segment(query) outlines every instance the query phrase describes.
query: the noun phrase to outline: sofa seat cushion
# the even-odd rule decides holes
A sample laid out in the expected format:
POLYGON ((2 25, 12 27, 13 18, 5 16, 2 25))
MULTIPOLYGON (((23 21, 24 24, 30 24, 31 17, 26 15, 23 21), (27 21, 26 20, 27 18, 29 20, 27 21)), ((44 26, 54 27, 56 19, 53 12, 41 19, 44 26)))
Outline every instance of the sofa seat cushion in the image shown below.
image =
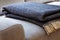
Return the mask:
POLYGON ((0 19, 0 30, 3 30, 9 27, 10 26, 14 25, 15 24, 21 24, 22 25, 24 29, 25 39, 28 40, 60 40, 59 36, 60 38, 60 30, 59 30, 52 34, 48 36, 49 35, 46 35, 45 31, 40 27, 36 25, 25 21, 19 20, 8 18, 4 17, 6 16, 1 16, 0 19))
POLYGON ((20 24, 23 25, 25 35, 25 39, 28 40, 42 40, 40 39, 44 40, 44 39, 48 40, 48 37, 46 35, 44 30, 40 27, 36 25, 25 21, 13 19, 4 17, 3 15, 1 18, 0 16, 0 24, 1 22, 0 26, 0 30, 3 30, 7 28, 12 25, 16 24, 20 24), (45 38, 45 36, 46 36, 46 37, 45 38))

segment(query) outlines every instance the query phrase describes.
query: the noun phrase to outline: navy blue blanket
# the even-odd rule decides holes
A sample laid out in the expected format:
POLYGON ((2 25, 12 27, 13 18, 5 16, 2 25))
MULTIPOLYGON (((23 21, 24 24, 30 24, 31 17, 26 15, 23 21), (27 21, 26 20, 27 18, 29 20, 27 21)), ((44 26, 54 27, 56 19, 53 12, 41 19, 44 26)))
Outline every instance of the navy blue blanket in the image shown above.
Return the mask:
POLYGON ((34 2, 27 2, 25 3, 21 3, 13 4, 3 7, 4 10, 8 13, 17 15, 21 16, 21 15, 26 17, 38 20, 43 21, 47 21, 55 18, 56 16, 55 17, 51 17, 51 16, 56 14, 60 12, 60 6, 56 6, 44 4, 42 4, 34 2))
POLYGON ((7 17, 9 14, 9 17, 16 18, 18 19, 20 17, 27 18, 25 19, 23 20, 29 19, 33 20, 37 22, 37 21, 40 22, 47 22, 51 20, 53 20, 59 18, 60 18, 60 6, 56 6, 52 5, 44 4, 33 2, 26 2, 24 3, 19 3, 8 5, 4 7, 3 8, 3 12, 7 12, 5 14, 7 17), (11 15, 16 15, 12 17, 11 15), (17 16, 19 17, 16 17, 17 16))

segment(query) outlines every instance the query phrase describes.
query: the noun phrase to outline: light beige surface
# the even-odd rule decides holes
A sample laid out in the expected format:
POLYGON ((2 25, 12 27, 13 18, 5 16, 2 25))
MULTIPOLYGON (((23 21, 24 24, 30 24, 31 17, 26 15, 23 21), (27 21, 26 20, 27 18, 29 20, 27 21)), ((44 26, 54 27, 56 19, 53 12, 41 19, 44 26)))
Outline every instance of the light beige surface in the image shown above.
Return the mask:
POLYGON ((0 37, 1 39, 0 40, 25 40, 24 31, 23 27, 21 26, 23 25, 17 24, 13 25, 11 25, 11 26, 3 30, 0 30, 0 37))

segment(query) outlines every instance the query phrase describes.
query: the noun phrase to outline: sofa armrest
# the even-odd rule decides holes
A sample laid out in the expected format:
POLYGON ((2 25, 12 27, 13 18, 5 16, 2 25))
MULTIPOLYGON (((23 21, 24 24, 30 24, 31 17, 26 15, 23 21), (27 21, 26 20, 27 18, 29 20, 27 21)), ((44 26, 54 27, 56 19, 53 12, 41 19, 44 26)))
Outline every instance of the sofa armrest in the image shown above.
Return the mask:
POLYGON ((14 25, 1 31, 0 32, 0 39, 3 40, 25 40, 24 32, 23 27, 19 24, 15 24, 17 25, 14 25))

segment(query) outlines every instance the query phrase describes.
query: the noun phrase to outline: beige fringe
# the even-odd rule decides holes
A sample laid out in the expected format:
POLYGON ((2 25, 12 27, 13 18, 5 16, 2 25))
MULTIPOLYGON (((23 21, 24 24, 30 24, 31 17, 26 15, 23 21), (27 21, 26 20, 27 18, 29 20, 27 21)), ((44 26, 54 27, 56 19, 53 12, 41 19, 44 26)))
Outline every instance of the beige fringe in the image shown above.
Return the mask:
POLYGON ((44 28, 47 34, 49 35, 55 32, 59 29, 60 29, 60 19, 56 20, 54 20, 47 23, 43 25, 44 28))

